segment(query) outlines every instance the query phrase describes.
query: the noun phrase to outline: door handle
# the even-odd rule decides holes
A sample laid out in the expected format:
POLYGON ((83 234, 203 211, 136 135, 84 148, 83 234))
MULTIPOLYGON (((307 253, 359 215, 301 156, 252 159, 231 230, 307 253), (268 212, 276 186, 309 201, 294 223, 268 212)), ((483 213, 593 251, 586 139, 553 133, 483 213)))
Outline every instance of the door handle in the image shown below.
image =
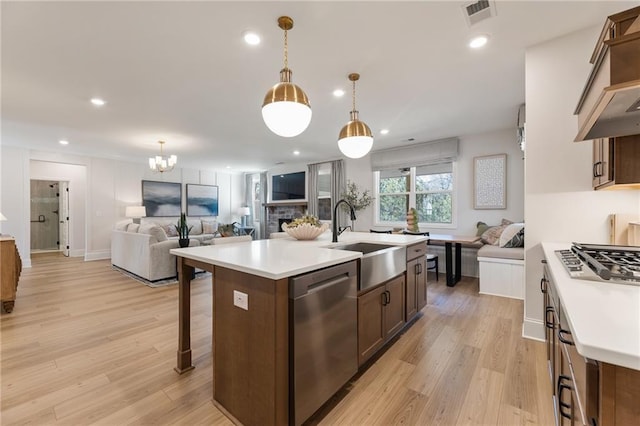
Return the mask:
POLYGON ((382 306, 386 306, 389 302, 389 301, 387 297, 387 291, 383 291, 385 292, 381 293, 382 302, 382 306))
POLYGON ((541 291, 543 294, 547 293, 545 282, 546 282, 546 279, 543 277, 540 281, 540 287, 541 291))
POLYGON ((388 305, 391 301, 391 296, 389 291, 388 290, 384 292, 387 294, 387 303, 388 305))

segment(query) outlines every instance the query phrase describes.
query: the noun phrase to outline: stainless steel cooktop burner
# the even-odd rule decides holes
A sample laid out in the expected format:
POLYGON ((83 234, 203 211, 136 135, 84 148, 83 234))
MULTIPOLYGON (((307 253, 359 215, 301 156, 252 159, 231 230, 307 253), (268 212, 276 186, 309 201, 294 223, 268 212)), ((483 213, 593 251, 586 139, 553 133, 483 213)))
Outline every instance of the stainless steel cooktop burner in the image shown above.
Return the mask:
POLYGON ((560 250, 556 253, 564 267, 572 278, 632 285, 640 285, 640 247, 605 245, 598 245, 574 243, 570 250, 560 250))

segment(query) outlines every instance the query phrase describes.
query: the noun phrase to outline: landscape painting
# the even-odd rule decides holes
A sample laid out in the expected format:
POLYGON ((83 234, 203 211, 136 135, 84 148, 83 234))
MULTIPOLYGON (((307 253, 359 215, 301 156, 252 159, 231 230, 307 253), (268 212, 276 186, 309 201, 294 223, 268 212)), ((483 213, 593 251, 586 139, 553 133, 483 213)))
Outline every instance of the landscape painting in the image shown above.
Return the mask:
POLYGON ((146 209, 147 216, 156 217, 180 216, 181 212, 181 205, 182 185, 178 183, 151 181, 142 180, 142 199, 143 205, 146 209))
POLYGON ((187 184, 187 216, 218 216, 218 186, 209 185, 187 184))

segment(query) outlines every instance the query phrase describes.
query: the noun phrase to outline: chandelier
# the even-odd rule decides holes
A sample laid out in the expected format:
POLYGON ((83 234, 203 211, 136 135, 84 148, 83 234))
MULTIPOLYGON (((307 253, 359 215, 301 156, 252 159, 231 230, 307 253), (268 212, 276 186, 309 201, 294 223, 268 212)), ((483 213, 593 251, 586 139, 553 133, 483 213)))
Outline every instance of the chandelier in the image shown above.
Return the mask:
POLYGON ((359 120, 355 102, 356 92, 355 88, 356 82, 360 76, 356 72, 348 75, 349 80, 353 82, 352 103, 352 110, 350 113, 351 120, 340 130, 338 143, 340 151, 346 156, 350 158, 360 158, 367 154, 372 149, 373 139, 371 131, 367 124, 359 120))
POLYGON ((160 155, 157 155, 154 157, 149 158, 149 166, 152 171, 162 173, 166 171, 171 171, 175 166, 177 162, 177 155, 165 156, 163 153, 163 145, 166 143, 163 141, 159 141, 160 147, 160 155))
POLYGON ((308 126, 311 120, 312 113, 307 95, 301 88, 291 82, 292 71, 288 67, 288 44, 287 31, 293 28, 293 20, 287 16, 283 16, 278 19, 278 25, 284 32, 284 67, 280 72, 280 82, 272 87, 265 96, 262 108, 262 113, 263 119, 268 128, 274 133, 283 137, 293 137, 302 133, 308 126))

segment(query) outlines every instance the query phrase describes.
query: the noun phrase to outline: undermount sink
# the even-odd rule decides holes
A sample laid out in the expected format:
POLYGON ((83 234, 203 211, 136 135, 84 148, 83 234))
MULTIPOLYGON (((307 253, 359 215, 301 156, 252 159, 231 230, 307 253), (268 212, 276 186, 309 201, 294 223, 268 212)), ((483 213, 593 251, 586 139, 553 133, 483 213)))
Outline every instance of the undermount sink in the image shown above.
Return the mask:
POLYGON ((382 244, 360 242, 356 243, 343 244, 331 247, 331 249, 354 251, 363 253, 363 257, 360 260, 360 265, 358 290, 364 290, 373 287, 399 275, 406 270, 406 249, 402 246, 394 246, 382 244))

